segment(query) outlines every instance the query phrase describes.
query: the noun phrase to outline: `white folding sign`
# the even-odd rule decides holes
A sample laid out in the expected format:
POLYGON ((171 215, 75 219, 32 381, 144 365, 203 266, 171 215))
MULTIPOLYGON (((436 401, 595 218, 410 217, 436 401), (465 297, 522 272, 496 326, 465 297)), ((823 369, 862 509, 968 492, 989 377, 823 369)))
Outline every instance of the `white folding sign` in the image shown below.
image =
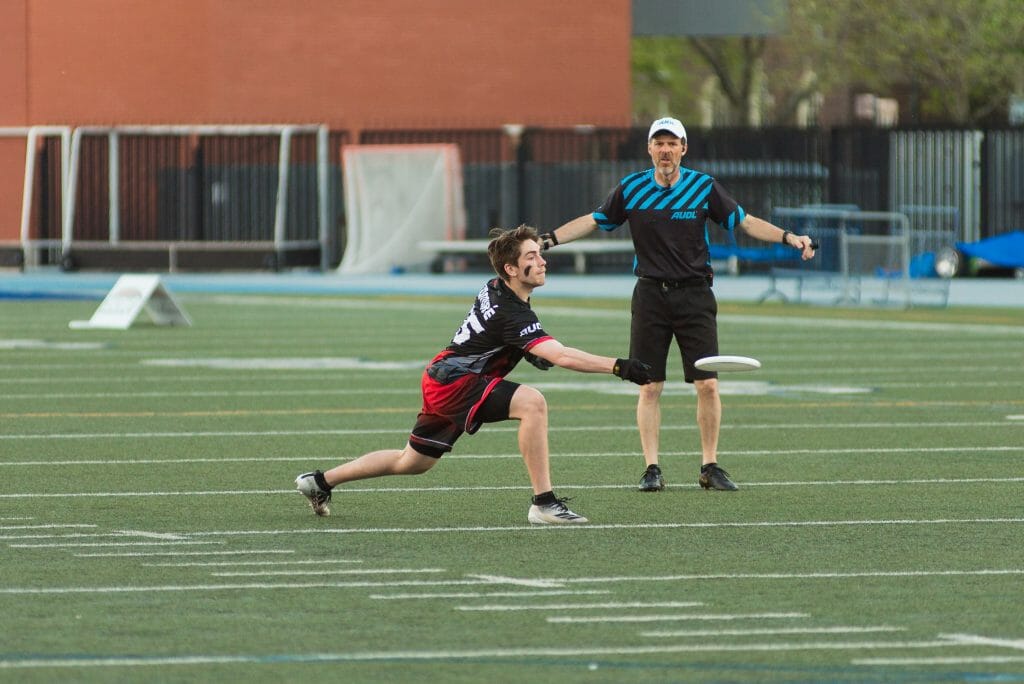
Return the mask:
POLYGON ((70 321, 69 326, 76 329, 111 329, 124 330, 129 328, 144 309, 154 324, 161 325, 176 325, 191 326, 191 321, 180 305, 163 284, 159 275, 123 275, 117 281, 93 315, 88 321, 70 321))

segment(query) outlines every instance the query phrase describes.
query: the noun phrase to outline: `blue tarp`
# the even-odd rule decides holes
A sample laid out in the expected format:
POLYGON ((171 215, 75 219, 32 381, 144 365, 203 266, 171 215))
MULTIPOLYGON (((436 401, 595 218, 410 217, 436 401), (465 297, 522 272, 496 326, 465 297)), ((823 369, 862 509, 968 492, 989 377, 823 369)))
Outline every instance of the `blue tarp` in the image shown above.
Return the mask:
POLYGON ((971 243, 956 242, 956 248, 969 257, 979 258, 997 266, 1009 268, 1024 268, 1024 231, 1014 231, 971 243))

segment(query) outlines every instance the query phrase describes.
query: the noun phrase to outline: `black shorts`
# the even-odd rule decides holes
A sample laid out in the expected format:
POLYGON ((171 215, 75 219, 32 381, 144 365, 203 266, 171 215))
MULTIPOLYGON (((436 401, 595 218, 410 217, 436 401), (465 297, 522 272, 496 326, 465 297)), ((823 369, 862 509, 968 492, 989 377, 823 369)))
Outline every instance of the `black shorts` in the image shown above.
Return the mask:
POLYGON ((636 281, 631 304, 631 323, 630 356, 652 365, 652 379, 657 382, 665 380, 668 354, 672 339, 676 340, 681 354, 686 382, 716 378, 718 373, 695 369, 693 363, 698 359, 718 354, 717 321, 717 302, 710 286, 705 283, 670 284, 644 278, 636 281))
POLYGON ((500 378, 471 375, 464 376, 451 383, 445 384, 437 383, 425 373, 423 380, 424 403, 408 441, 417 452, 437 459, 450 450, 458 438, 464 433, 474 434, 482 424, 509 420, 511 398, 520 385, 500 378))

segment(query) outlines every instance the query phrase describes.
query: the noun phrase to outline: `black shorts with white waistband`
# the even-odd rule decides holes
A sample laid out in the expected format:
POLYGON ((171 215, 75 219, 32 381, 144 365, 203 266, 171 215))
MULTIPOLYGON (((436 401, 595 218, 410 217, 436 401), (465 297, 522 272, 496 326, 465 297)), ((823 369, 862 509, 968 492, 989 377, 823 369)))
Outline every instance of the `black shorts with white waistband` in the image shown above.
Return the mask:
POLYGON ((652 365, 652 376, 655 381, 664 381, 667 376, 667 358, 672 339, 676 340, 681 354, 686 382, 716 378, 718 373, 695 369, 693 364, 698 359, 718 354, 717 321, 717 302, 709 283, 703 280, 685 281, 668 281, 641 277, 636 281, 631 304, 631 325, 630 356, 652 365))

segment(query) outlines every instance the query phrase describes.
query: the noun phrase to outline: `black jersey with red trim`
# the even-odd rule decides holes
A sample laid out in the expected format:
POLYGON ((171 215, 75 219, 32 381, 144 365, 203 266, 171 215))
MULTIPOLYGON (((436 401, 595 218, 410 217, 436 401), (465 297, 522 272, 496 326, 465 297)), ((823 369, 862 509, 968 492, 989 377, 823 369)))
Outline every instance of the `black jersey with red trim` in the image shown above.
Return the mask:
POLYGON ((529 302, 524 302, 498 277, 487 282, 478 294, 467 316, 444 351, 439 354, 428 369, 428 374, 437 381, 446 383, 468 374, 503 377, 511 371, 529 349, 541 342, 552 338, 543 329, 529 302))
POLYGON ((638 276, 669 280, 686 280, 706 277, 712 273, 707 220, 712 220, 731 233, 742 221, 746 215, 743 209, 715 179, 699 171, 681 167, 678 180, 667 188, 656 183, 653 168, 625 176, 591 216, 601 230, 612 231, 628 220, 635 250, 634 273, 638 276))

